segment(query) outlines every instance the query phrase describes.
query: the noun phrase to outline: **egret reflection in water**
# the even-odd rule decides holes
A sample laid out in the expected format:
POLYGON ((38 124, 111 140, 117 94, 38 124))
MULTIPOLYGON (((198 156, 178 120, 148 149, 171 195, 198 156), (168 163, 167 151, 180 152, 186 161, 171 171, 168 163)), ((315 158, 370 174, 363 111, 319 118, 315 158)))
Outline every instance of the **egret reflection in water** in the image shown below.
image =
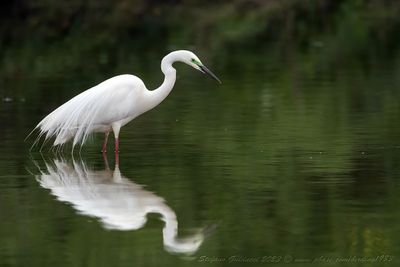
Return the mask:
POLYGON ((42 187, 49 189, 58 200, 72 204, 74 208, 82 214, 98 218, 106 229, 123 230, 137 230, 143 227, 147 220, 147 215, 150 213, 160 214, 160 219, 166 223, 163 229, 163 241, 165 250, 172 253, 193 254, 198 250, 204 241, 206 230, 202 229, 190 236, 182 238, 178 237, 178 222, 175 212, 166 204, 164 199, 138 185, 122 175, 116 163, 114 171, 110 170, 105 158, 105 170, 98 171, 92 170, 82 161, 69 163, 65 160, 60 159, 56 159, 51 163, 46 162, 46 170, 41 172, 36 178, 42 187))

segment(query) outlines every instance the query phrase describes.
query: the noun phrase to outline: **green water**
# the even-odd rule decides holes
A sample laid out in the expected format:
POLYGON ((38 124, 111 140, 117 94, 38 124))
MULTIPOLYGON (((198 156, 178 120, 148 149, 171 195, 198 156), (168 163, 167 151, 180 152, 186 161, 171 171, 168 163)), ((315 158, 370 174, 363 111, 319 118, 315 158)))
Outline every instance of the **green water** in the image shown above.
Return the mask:
POLYGON ((96 54, 62 65, 66 68, 42 68, 48 58, 29 63, 20 71, 16 71, 11 60, 3 63, 3 68, 8 74, 1 84, 0 123, 0 266, 258 266, 262 265, 333 266, 332 261, 341 261, 341 266, 386 266, 395 264, 400 254, 400 195, 400 126, 400 53, 395 51, 385 58, 378 55, 365 58, 327 58, 327 51, 322 48, 311 51, 280 52, 260 47, 256 50, 237 51, 216 56, 198 55, 224 82, 220 85, 185 66, 177 64, 178 80, 173 91, 160 106, 136 119, 121 130, 120 168, 115 170, 113 153, 108 153, 106 163, 99 152, 102 136, 97 136, 84 147, 81 154, 54 154, 46 145, 41 155, 36 148, 29 152, 32 140, 22 141, 38 121, 55 108, 83 90, 116 74, 133 73, 141 77, 150 88, 156 88, 163 80, 158 64, 165 52, 148 53, 132 50, 118 51, 118 56, 107 61, 107 54, 96 54), (177 223, 177 236, 163 228, 177 223))

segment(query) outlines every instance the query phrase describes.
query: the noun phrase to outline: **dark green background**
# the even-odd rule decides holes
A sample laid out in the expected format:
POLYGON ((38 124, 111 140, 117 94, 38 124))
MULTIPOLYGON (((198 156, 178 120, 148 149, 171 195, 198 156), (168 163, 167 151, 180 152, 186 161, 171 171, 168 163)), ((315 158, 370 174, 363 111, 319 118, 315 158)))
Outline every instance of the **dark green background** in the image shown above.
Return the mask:
MULTIPOLYGON (((400 104, 400 4, 396 1, 329 0, 303 1, 193 1, 71 1, 67 3, 41 0, 37 1, 11 1, 1 10, 0 115, 0 266, 289 266, 334 266, 322 259, 373 259, 386 254, 391 261, 341 263, 342 266, 395 266, 400 254, 399 212, 400 166, 400 104), (187 236, 195 229, 210 225, 217 226, 193 256, 170 254, 164 250, 162 240, 163 223, 157 215, 151 215, 145 227, 136 231, 106 230, 97 219, 78 214, 70 204, 60 202, 37 182, 34 175, 39 174, 33 160, 46 172, 45 163, 60 157, 44 148, 43 158, 36 149, 29 153, 32 140, 23 141, 27 134, 45 115, 81 91, 117 74, 132 73, 142 78, 149 89, 156 88, 162 81, 160 59, 174 49, 190 49, 223 80, 222 86, 181 64, 176 64, 178 79, 174 90, 160 106, 125 126, 121 133, 120 169, 124 176, 164 199, 177 214, 180 236, 187 236), (234 255, 244 257, 282 256, 280 263, 229 263, 229 258, 234 255), (226 261, 212 263, 201 262, 201 255, 226 261)), ((100 153, 101 136, 96 136, 76 158, 93 170, 102 170, 104 166, 100 153)), ((61 157, 72 163, 68 152, 61 157)), ((115 161, 109 153, 110 166, 115 161)))

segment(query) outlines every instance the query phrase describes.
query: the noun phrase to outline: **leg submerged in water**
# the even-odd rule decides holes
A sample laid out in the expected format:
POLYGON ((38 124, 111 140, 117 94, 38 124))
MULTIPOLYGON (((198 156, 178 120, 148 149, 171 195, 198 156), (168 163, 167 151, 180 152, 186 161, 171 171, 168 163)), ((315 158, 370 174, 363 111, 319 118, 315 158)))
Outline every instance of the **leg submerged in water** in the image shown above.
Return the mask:
POLYGON ((119 140, 117 137, 115 140, 115 152, 118 153, 119 153, 119 140))
POLYGON ((118 153, 119 151, 119 134, 121 126, 120 124, 114 124, 113 126, 112 124, 113 133, 114 131, 115 143, 115 153, 118 153))
POLYGON ((105 136, 101 152, 104 153, 108 152, 107 151, 107 144, 108 140, 109 132, 105 132, 105 136))

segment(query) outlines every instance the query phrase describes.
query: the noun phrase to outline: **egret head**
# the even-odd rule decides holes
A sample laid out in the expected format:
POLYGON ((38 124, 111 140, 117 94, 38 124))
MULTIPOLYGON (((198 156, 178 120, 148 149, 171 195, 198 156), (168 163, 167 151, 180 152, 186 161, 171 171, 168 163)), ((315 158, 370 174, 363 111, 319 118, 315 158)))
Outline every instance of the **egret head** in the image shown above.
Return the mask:
POLYGON ((180 53, 181 54, 180 61, 200 71, 203 73, 208 75, 220 83, 222 83, 218 77, 207 68, 193 52, 185 50, 181 50, 180 53))

